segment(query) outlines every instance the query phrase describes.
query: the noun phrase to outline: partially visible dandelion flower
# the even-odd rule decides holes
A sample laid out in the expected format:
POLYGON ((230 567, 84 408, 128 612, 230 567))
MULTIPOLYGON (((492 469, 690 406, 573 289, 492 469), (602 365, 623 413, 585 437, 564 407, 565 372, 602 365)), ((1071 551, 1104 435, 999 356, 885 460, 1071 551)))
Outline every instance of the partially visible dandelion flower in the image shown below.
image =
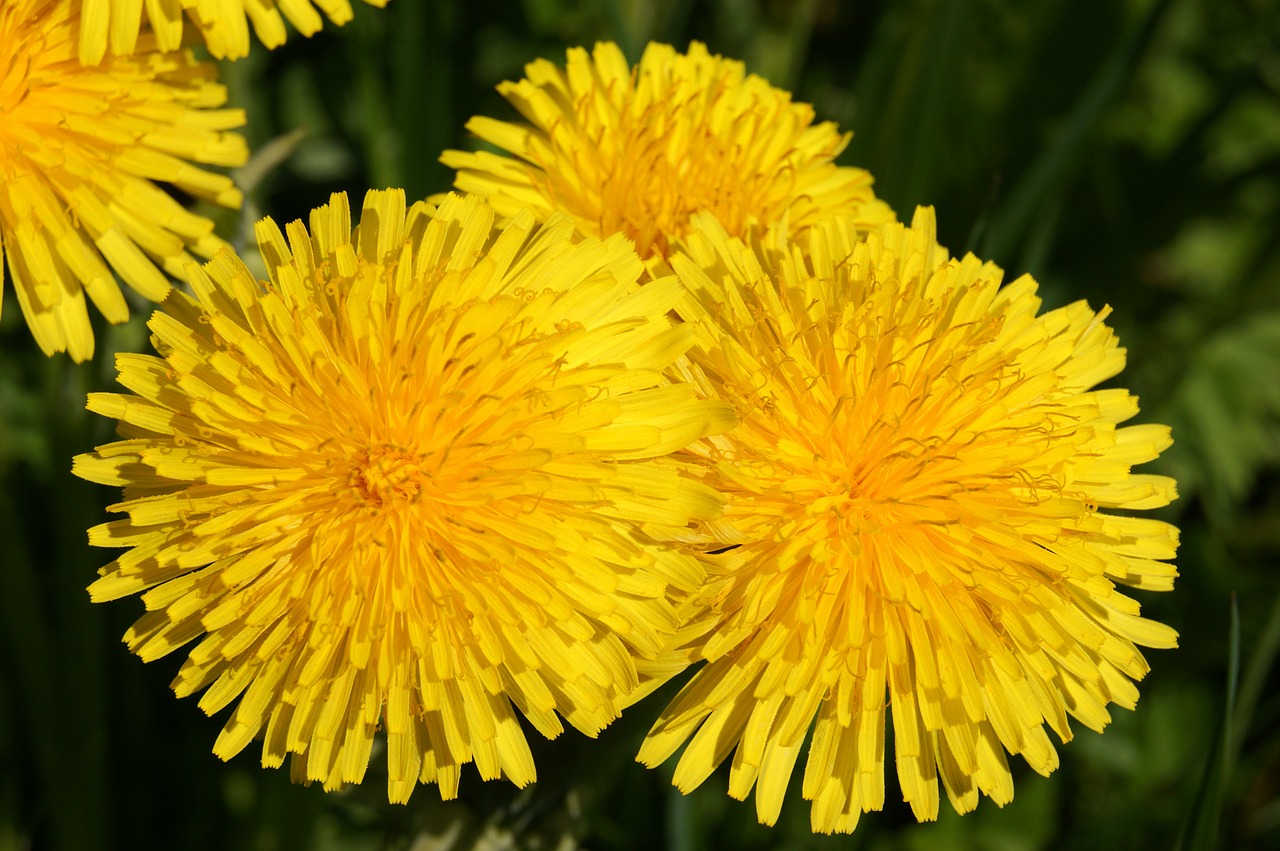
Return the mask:
POLYGON ((161 181, 199 198, 235 208, 242 196, 227 176, 204 170, 193 163, 227 166, 243 165, 248 153, 242 137, 225 131, 244 124, 243 110, 219 108, 227 99, 212 64, 196 62, 188 51, 160 54, 149 37, 134 56, 111 60, 96 68, 83 68, 74 57, 80 14, 74 0, 13 0, 0 8, 0 246, 22 310, 37 342, 46 355, 67 350, 77 362, 91 358, 95 347, 84 295, 114 324, 127 320, 128 308, 113 271, 142 296, 158 301, 170 290, 168 275, 178 275, 194 254, 210 258, 223 243, 213 233, 213 222, 188 210, 154 182, 161 181))
POLYGON ((709 54, 704 44, 693 42, 685 55, 663 44, 649 44, 637 68, 631 69, 615 43, 598 43, 590 57, 583 48, 570 49, 564 71, 545 59, 528 64, 524 80, 504 83, 498 89, 530 123, 525 126, 477 116, 466 125, 476 136, 516 156, 446 151, 440 161, 457 171, 456 188, 488 197, 502 216, 530 207, 541 218, 561 209, 574 217, 582 234, 601 237, 621 231, 634 241, 642 258, 666 257, 689 231, 692 214, 709 211, 735 236, 786 218, 795 233, 826 216, 852 215, 866 228, 895 219, 891 210, 873 195, 869 172, 833 164, 850 139, 829 122, 813 125, 814 110, 755 75, 746 75, 742 63, 709 54))
POLYGON ((702 444, 710 479, 724 491, 726 538, 739 546, 708 558, 709 583, 701 603, 720 619, 701 649, 708 662, 668 706, 642 746, 640 761, 655 766, 688 740, 673 779, 684 792, 698 785, 733 751, 728 792, 741 800, 753 790, 760 821, 774 823, 797 759, 811 730, 802 786, 816 832, 851 832, 862 813, 882 807, 888 717, 900 789, 920 821, 937 817, 939 779, 957 812, 972 810, 981 791, 1002 805, 1014 795, 1006 750, 1045 775, 1059 762, 1045 728, 1068 741, 1070 716, 1098 731, 1109 722, 1108 703, 1133 708, 1147 665, 1136 646, 1174 647, 1175 631, 1140 617, 1138 604, 1115 588, 1171 589, 1178 530, 1165 523, 1114 512, 1161 507, 1176 496, 1172 479, 1130 472, 1171 444, 1167 426, 1117 426, 1138 413, 1136 399, 1123 389, 1091 389, 1121 371, 1126 356, 1100 314, 1080 302, 1039 315, 1035 281, 1026 276, 1000 287, 1002 271, 971 256, 956 261, 935 243, 932 211, 920 210, 910 228, 895 224, 862 238, 848 220, 821 224, 810 232, 805 251, 775 235, 749 248, 704 219, 673 263, 693 294, 677 311, 701 331, 686 372, 706 393, 733 402, 742 421, 738 429, 702 444))
POLYGON ((558 715, 592 736, 645 686, 645 671, 670 663, 679 601, 703 579, 699 563, 672 543, 692 523, 719 515, 719 496, 664 455, 733 424, 731 407, 697 398, 693 387, 669 384, 662 374, 692 343, 692 328, 667 318, 681 289, 674 277, 638 286, 642 265, 623 237, 572 243, 573 225, 563 218, 537 227, 527 213, 496 229, 494 212, 481 199, 449 197, 438 211, 393 190, 369 193, 355 230, 342 194, 284 233, 268 218, 255 231, 271 281, 258 282, 229 250, 189 274, 196 301, 176 290, 149 322, 160 357, 119 354, 120 382, 134 394, 92 394, 89 409, 120 420, 123 439, 75 459, 74 472, 88 480, 125 488, 118 519, 89 530, 92 545, 127 548, 89 589, 95 602, 140 593, 148 611, 124 638, 148 662, 198 639, 173 684, 180 697, 205 689, 199 705, 210 714, 238 701, 213 749, 227 759, 261 736, 263 766, 277 766, 291 753, 294 778, 334 787, 362 781, 378 728, 386 732, 390 800, 406 801, 418 781, 437 783, 444 798, 457 794, 461 766, 474 760, 482 777, 529 783, 536 773, 516 710, 548 738, 562 731, 558 715))
MULTIPOLYGON (((83 8, 83 22, 79 35, 79 58, 83 64, 96 65, 106 56, 129 55, 148 39, 143 24, 144 15, 160 52, 177 50, 183 42, 184 14, 191 19, 213 56, 223 59, 238 59, 247 55, 250 47, 249 22, 263 46, 273 49, 286 41, 286 20, 305 36, 312 36, 324 26, 320 11, 334 24, 341 26, 353 19, 351 0, 169 0, 165 2, 150 0, 145 5, 139 0, 76 0, 83 8)), ((371 5, 383 8, 388 0, 363 0, 371 5)))

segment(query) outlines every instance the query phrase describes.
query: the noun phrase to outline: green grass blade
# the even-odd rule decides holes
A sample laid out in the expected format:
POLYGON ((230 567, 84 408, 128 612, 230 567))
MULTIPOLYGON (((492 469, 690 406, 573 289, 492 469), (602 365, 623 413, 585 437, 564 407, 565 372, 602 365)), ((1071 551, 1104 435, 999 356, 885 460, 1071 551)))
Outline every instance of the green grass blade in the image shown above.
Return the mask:
POLYGON ((1274 600, 1267 622, 1254 645, 1249 661, 1242 678, 1233 719, 1235 738, 1233 742, 1233 753, 1239 754, 1252 722, 1254 713, 1267 685, 1267 678, 1280 652, 1280 592, 1274 600))
POLYGON ((948 3, 919 4, 913 16, 886 15, 857 83, 858 120, 851 127, 855 132, 849 160, 869 169, 876 177, 876 192, 908 221, 915 205, 933 203, 935 190, 949 163, 947 125, 954 104, 963 101, 965 52, 978 18, 974 0, 958 0, 948 3))
POLYGON ((1241 646, 1238 603, 1233 593, 1232 597, 1228 644, 1228 669, 1224 706, 1201 782, 1195 796, 1179 847, 1183 851, 1212 851, 1217 845, 1219 823, 1235 760, 1234 721, 1239 682, 1241 646))
POLYGON ((1059 191, 1066 177, 1082 157, 1091 131, 1107 106, 1112 103, 1133 75, 1158 25, 1175 0, 1158 0, 1128 38, 1119 44, 1082 95, 1068 117, 1062 131, 1013 188, 1005 203, 1000 206, 987 229, 981 256, 1005 265, 1010 264, 1013 253, 1023 245, 1028 227, 1037 220, 1052 194, 1059 191))

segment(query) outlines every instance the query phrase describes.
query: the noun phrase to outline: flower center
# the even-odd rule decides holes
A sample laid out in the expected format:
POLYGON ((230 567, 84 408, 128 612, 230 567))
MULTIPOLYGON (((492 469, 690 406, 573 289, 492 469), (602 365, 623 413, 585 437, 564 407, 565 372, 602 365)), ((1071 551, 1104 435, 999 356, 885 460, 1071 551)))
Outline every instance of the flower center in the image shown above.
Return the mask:
POLYGON ((670 254, 672 237, 683 238, 689 231, 691 214, 700 210, 711 210, 729 231, 737 236, 744 232, 751 214, 766 215, 769 201, 769 180, 760 173, 759 165, 737 147, 727 146, 710 128, 685 129, 695 135, 674 156, 662 136, 655 138, 654 123, 662 126, 670 122, 640 121, 622 146, 623 154, 611 175, 601 183, 601 233, 623 231, 634 241, 641 257, 670 254))
POLYGON ((380 506, 397 501, 414 501, 418 496, 424 480, 429 474, 423 472, 423 458, 402 448, 392 446, 364 450, 357 457, 349 477, 349 483, 367 502, 380 506))

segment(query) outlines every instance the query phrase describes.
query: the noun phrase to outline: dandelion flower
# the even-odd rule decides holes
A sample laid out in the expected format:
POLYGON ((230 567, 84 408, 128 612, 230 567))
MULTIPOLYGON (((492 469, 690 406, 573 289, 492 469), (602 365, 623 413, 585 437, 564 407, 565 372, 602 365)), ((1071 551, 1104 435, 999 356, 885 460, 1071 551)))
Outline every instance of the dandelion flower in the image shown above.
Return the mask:
POLYGON ((93 394, 88 408, 121 421, 122 440, 75 459, 75 473, 94 482, 125 487, 120 519, 89 530, 92 545, 127 548, 89 588, 95 602, 140 593, 148 611, 124 638, 148 662, 198 639, 173 684, 180 697, 205 689, 199 706, 211 715, 239 699, 213 749, 226 760, 261 735, 263 766, 278 766, 289 753, 295 779, 336 787, 363 779, 377 728, 385 730, 390 800, 405 802, 419 779, 454 797, 462 764, 474 761, 482 777, 530 783, 535 768, 515 709, 548 738, 562 731, 559 715, 590 736, 605 726, 635 694, 647 665, 662 664, 677 624, 676 603, 703 578, 697 561, 668 542, 692 522, 717 516, 720 498, 663 455, 732 424, 732 410, 662 376, 692 342, 692 329, 666 318, 680 290, 675 278, 637 286, 642 264, 622 237, 572 244, 572 223, 564 219, 536 227, 528 214, 496 229, 494 212, 480 199, 451 196, 438 211, 392 190, 370 193, 354 232, 344 195, 281 232, 269 218, 257 224, 257 238, 271 281, 258 283, 229 250, 190 274, 197 301, 175 292, 149 323, 160 357, 121 354, 120 382, 134 394, 93 394))
POLYGON ((192 163, 232 166, 244 163, 248 152, 242 137, 225 131, 245 123, 242 110, 221 109, 226 91, 216 83, 214 65, 196 62, 188 52, 158 53, 148 37, 134 56, 112 60, 96 68, 84 68, 75 60, 75 38, 81 15, 72 0, 13 0, 0 8, 0 246, 22 310, 39 346, 47 355, 67 350, 77 362, 92 357, 94 345, 85 294, 111 323, 127 320, 128 308, 113 271, 143 297, 158 301, 170 290, 167 274, 178 275, 193 254, 210 257, 223 243, 213 235, 213 222, 188 210, 152 181, 162 181, 196 197, 234 208, 242 198, 228 177, 204 170, 192 163))
POLYGON ((733 235, 744 235, 750 226, 786 219, 797 233, 825 216, 852 214, 864 228, 893 220, 892 211, 872 194, 869 172, 833 164, 850 139, 831 123, 813 124, 814 110, 755 75, 746 75, 742 63, 709 54, 705 46, 695 41, 685 55, 664 44, 649 44, 637 68, 631 69, 614 43, 598 43, 590 57, 583 48, 570 49, 564 71, 544 59, 527 66, 524 80, 504 83, 498 89, 531 124, 515 124, 477 116, 466 125, 477 136, 515 156, 447 151, 440 160, 457 171, 456 188, 488 197, 502 216, 529 207, 541 218, 561 209, 574 217, 582 234, 601 237, 621 231, 633 240, 642 258, 666 257, 690 230, 690 217, 701 210, 714 214, 733 235))
POLYGON ((981 791, 1003 806, 1014 794, 1006 751, 1047 775, 1059 759, 1045 729, 1068 741, 1070 717, 1097 731, 1108 723, 1110 702, 1132 709, 1147 665, 1135 645, 1173 647, 1176 633, 1139 615, 1138 605, 1114 586, 1167 591, 1173 582, 1177 530, 1166 523, 1114 512, 1161 507, 1176 496, 1172 479, 1130 472, 1170 445, 1169 429, 1159 425, 1118 426, 1138 412, 1135 398, 1123 389, 1091 389, 1122 370, 1125 354, 1099 314, 1080 302, 1039 315, 1035 281, 1026 276, 1001 287, 1001 270, 972 256, 954 261, 935 242, 932 212, 922 209, 909 229, 895 224, 863 238, 847 220, 813 228, 804 253, 779 236, 751 249, 704 220, 673 264, 693 293, 677 310, 701 331, 687 372, 704 390, 734 403, 742 425, 702 444, 709 474, 726 496, 725 520, 739 546, 708 558, 708 586, 701 603, 719 618, 701 650, 708 662, 663 712, 642 748, 640 761, 655 766, 688 740, 673 780, 684 792, 698 785, 733 751, 728 793, 743 800, 753 788, 760 821, 774 823, 797 759, 810 733, 802 787, 816 832, 852 832, 861 814, 883 806, 886 724, 890 721, 898 784, 918 820, 937 817, 939 779, 957 812, 972 810, 981 791))
MULTIPOLYGON (((145 5, 139 0, 75 0, 83 6, 84 21, 79 33, 79 58, 83 64, 96 65, 107 55, 120 56, 134 53, 141 39, 146 40, 142 21, 145 15, 160 51, 174 51, 183 43, 184 13, 198 29, 211 54, 218 58, 237 59, 248 55, 250 21, 259 40, 270 50, 281 45, 286 41, 285 19, 305 36, 312 36, 324 26, 320 11, 339 27, 352 19, 353 12, 350 0, 169 0, 165 2, 148 1, 145 5)), ((388 0, 363 0, 371 5, 383 8, 388 0)))

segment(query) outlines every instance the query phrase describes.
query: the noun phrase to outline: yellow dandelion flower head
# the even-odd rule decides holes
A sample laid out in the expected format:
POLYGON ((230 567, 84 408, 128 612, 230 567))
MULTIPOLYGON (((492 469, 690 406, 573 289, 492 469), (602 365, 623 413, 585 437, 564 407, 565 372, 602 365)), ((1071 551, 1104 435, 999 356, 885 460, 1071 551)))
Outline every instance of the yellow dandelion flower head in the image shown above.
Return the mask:
MULTIPOLYGON (((83 9, 83 19, 78 38, 78 54, 82 64, 97 65, 106 55, 119 56, 132 54, 147 37, 143 23, 144 15, 160 52, 176 50, 183 44, 184 15, 190 18, 213 56, 223 59, 238 59, 247 55, 250 47, 249 27, 250 21, 259 41, 270 50, 286 42, 286 20, 304 36, 312 36, 324 26, 320 12, 336 25, 342 26, 353 18, 351 0, 170 0, 166 2, 148 2, 144 5, 140 0, 75 0, 83 9)), ((368 4, 383 8, 388 0, 364 0, 368 4)))
POLYGON ((243 138, 227 131, 245 123, 241 109, 218 109, 225 101, 225 89, 216 83, 214 65, 196 62, 188 52, 160 54, 148 38, 137 54, 87 69, 75 60, 75 41, 80 14, 72 0, 15 0, 0 7, 0 247, 20 305, 36 341, 47 355, 67 350, 78 362, 92 357, 94 347, 85 294, 111 323, 125 321, 129 310, 113 271, 145 298, 161 300, 170 288, 166 274, 177 275, 194 254, 210 258, 223 243, 213 233, 213 222, 185 208, 154 181, 162 181, 194 197, 233 207, 242 201, 230 179, 192 164, 239 166, 248 156, 243 138))
POLYGON ((271 280, 259 282, 229 250, 189 274, 197 299, 175 291, 149 323, 160 357, 121 353, 118 377, 131 394, 93 394, 88 408, 119 420, 123 439, 75 459, 77 475, 125 489, 119 519, 90 529, 91 545, 127 548, 89 589, 95 602, 141 592, 147 611, 124 639, 146 661, 197 640, 173 685, 181 697, 205 688, 199 706, 211 714, 239 699, 213 750, 227 759, 261 735, 263 766, 277 766, 291 753, 294 778, 335 787, 362 780, 377 728, 386 731, 390 800, 406 801, 417 781, 438 783, 443 797, 456 795, 461 765, 474 761, 484 779, 534 780, 534 767, 515 709, 549 738, 562 731, 558 715, 592 736, 611 721, 637 689, 646 663, 663 664, 680 599, 702 579, 698 562, 669 543, 691 522, 719 514, 719 497, 662 456, 734 422, 728 405, 699 400, 692 387, 667 383, 662 372, 692 344, 691 329, 666 318, 680 290, 673 277, 638 287, 642 264, 623 238, 572 243, 572 224, 564 219, 537 227, 527 213, 496 229, 494 212, 481 199, 449 197, 438 211, 420 202, 406 212, 403 191, 370 192, 355 230, 342 195, 282 232, 267 218, 255 232, 271 280))
POLYGON ((1163 506, 1176 496, 1172 479, 1130 472, 1171 444, 1167 426, 1118 426, 1138 412, 1136 399, 1123 389, 1091 389, 1121 371, 1125 357, 1103 318, 1082 302, 1040 314, 1036 283, 1027 276, 1000 287, 1002 271, 971 256, 956 260, 935 243, 932 211, 920 210, 910 228, 895 224, 863 237, 847 220, 818 225, 802 251, 779 236, 749 247, 704 220, 672 263, 693 294, 678 310, 701 329, 686 372, 705 389, 735 404, 743 424, 727 435, 703 443, 708 469, 726 496, 725 521, 736 530, 738 547, 709 557, 706 605, 720 618, 702 650, 709 662, 668 706, 641 749, 640 760, 654 766, 690 739, 673 778, 687 792, 733 752, 729 794, 743 800, 754 788, 760 821, 773 824, 798 757, 811 730, 802 786, 816 832, 851 832, 861 814, 883 806, 886 723, 891 718, 898 782, 918 819, 936 818, 939 780, 957 811, 972 810, 981 791, 1002 805, 1014 794, 1006 751, 1047 775, 1058 763, 1045 726, 1066 742, 1070 716, 1098 731, 1109 722, 1108 703, 1132 709, 1147 665, 1135 645, 1173 647, 1174 630, 1140 617, 1138 605, 1115 585, 1166 591, 1173 585, 1176 528, 1122 512, 1163 506))
POLYGON ((636 68, 630 68, 616 43, 598 43, 590 56, 583 48, 570 49, 564 70, 543 59, 526 66, 526 79, 503 83, 498 89, 530 123, 520 125, 477 116, 466 127, 480 138, 515 156, 447 151, 440 160, 457 171, 456 188, 487 196, 503 216, 528 207, 542 218, 559 209, 571 213, 583 234, 602 237, 621 231, 634 241, 642 258, 666 257, 689 231, 691 215, 702 210, 714 214, 733 235, 744 235, 749 227, 787 218, 797 233, 828 214, 854 215, 865 228, 895 219, 891 210, 873 195, 871 175, 863 169, 835 166, 834 160, 851 138, 829 122, 813 124, 814 110, 755 75, 745 75, 743 63, 711 55, 702 43, 693 42, 685 55, 663 44, 649 44, 636 68))

